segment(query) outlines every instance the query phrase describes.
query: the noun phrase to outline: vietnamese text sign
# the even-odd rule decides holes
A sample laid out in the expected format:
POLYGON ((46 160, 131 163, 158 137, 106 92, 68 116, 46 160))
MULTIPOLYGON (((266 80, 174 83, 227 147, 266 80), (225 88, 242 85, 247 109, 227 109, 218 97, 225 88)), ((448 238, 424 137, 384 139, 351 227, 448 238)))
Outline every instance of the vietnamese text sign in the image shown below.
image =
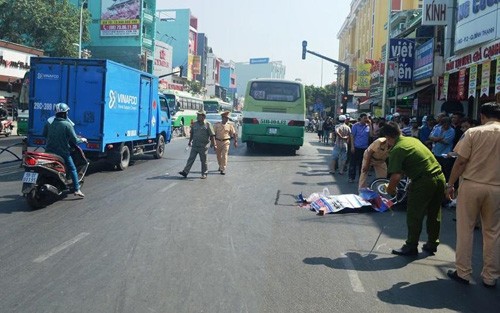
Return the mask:
POLYGON ((465 83, 466 69, 462 69, 459 71, 458 82, 458 98, 456 99, 464 99, 465 97, 465 83))
POLYGON ((418 47, 415 52, 415 67, 413 77, 415 81, 416 81, 430 77, 432 77, 433 73, 433 38, 418 47))
POLYGON ((493 40, 497 38, 500 9, 496 0, 483 0, 479 1, 463 0, 457 0, 457 6, 455 38, 455 51, 480 44, 487 41, 493 40))
POLYGON ((449 1, 447 0, 423 0, 422 13, 422 25, 447 25, 448 20, 448 16, 447 11, 448 9, 447 5, 449 1))
POLYGON ((101 27, 100 36, 138 36, 140 33, 140 0, 102 0, 101 5, 101 27))
POLYGON ((398 61, 396 77, 398 82, 412 82, 413 78, 413 73, 415 46, 415 39, 396 39, 392 38, 394 39, 390 39, 390 52, 389 57, 394 60, 398 61))
POLYGON ((476 95, 477 79, 477 64, 473 64, 470 68, 469 73, 469 83, 468 94, 468 98, 477 96, 476 95))
POLYGON ((481 92, 480 96, 486 95, 487 97, 489 94, 489 89, 490 75, 491 61, 487 60, 489 61, 485 61, 482 65, 481 85, 481 92))

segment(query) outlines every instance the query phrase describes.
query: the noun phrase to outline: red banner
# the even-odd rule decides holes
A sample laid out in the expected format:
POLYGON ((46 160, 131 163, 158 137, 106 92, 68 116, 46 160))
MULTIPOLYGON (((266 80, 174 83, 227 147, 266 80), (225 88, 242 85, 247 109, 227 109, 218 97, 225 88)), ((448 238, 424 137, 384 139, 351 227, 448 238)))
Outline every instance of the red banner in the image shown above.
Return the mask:
POLYGON ((465 81, 466 69, 464 68, 459 71, 458 84, 458 100, 462 100, 465 99, 465 81))

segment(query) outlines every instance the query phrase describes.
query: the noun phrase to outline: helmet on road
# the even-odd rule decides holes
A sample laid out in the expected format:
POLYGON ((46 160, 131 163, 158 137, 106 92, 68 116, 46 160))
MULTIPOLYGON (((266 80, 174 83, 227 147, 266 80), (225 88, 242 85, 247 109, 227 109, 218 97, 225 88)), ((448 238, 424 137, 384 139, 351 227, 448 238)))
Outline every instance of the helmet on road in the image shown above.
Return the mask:
POLYGON ((67 104, 63 103, 57 103, 54 108, 55 108, 55 112, 57 113, 68 112, 70 108, 69 107, 67 104))

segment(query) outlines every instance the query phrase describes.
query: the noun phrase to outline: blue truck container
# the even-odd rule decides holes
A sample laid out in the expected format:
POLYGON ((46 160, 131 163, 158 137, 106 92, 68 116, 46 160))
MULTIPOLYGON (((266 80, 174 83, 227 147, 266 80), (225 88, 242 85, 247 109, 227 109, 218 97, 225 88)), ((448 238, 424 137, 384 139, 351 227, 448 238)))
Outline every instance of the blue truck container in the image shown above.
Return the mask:
POLYGON ((29 98, 28 145, 33 147, 45 145, 45 139, 42 135, 44 126, 48 118, 55 114, 54 109, 55 104, 62 102, 70 106, 69 117, 75 125, 75 132, 80 136, 88 139, 88 143, 81 146, 88 158, 93 159, 105 158, 108 162, 122 170, 128 167, 131 156, 143 153, 153 153, 156 158, 161 158, 165 150, 165 143, 171 140, 171 121, 169 108, 165 97, 158 92, 158 78, 152 75, 109 60, 89 59, 57 58, 31 57, 29 98))

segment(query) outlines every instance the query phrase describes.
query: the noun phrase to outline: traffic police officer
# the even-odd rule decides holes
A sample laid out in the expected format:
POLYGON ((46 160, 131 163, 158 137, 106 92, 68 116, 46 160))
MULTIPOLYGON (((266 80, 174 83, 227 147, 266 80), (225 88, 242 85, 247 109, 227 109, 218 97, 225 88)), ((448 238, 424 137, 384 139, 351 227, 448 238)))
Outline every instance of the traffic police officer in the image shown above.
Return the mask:
POLYGON ((192 124, 190 131, 190 136, 188 146, 192 146, 191 152, 184 170, 178 173, 185 178, 188 174, 198 154, 200 155, 201 167, 202 172, 201 179, 207 178, 208 168, 207 159, 209 144, 210 142, 212 147, 217 148, 214 138, 214 133, 213 128, 210 122, 205 121, 206 113, 204 110, 199 110, 197 113, 197 121, 192 124))
POLYGON ((396 194, 396 187, 404 174, 411 179, 411 186, 408 193, 407 210, 407 221, 408 233, 406 242, 401 249, 391 250, 394 255, 418 255, 417 248, 422 228, 423 218, 427 215, 426 225, 428 238, 422 249, 431 254, 436 252, 439 241, 441 210, 441 203, 444 197, 445 185, 445 179, 440 166, 433 154, 417 138, 401 136, 401 131, 396 123, 390 122, 381 128, 381 136, 385 137, 389 146, 393 146, 389 154, 388 171, 391 175, 389 184, 387 188, 387 193, 396 194))
POLYGON ((472 256, 474 229, 477 218, 481 220, 483 239, 483 267, 481 275, 485 287, 494 288, 497 284, 496 280, 500 277, 500 157, 500 104, 492 102, 481 105, 480 112, 482 126, 471 128, 465 132, 455 149, 458 156, 451 173, 447 186, 449 197, 454 195, 454 185, 460 176, 462 177, 458 191, 457 214, 456 270, 451 270, 446 274, 454 280, 468 285, 472 275, 472 256))
POLYGON ((217 146, 216 153, 219 166, 219 170, 221 175, 225 175, 225 171, 227 166, 227 161, 230 144, 230 140, 233 139, 235 149, 238 145, 237 134, 233 123, 229 122, 229 111, 224 111, 221 115, 222 122, 217 122, 214 126, 215 138, 217 142, 217 146))

